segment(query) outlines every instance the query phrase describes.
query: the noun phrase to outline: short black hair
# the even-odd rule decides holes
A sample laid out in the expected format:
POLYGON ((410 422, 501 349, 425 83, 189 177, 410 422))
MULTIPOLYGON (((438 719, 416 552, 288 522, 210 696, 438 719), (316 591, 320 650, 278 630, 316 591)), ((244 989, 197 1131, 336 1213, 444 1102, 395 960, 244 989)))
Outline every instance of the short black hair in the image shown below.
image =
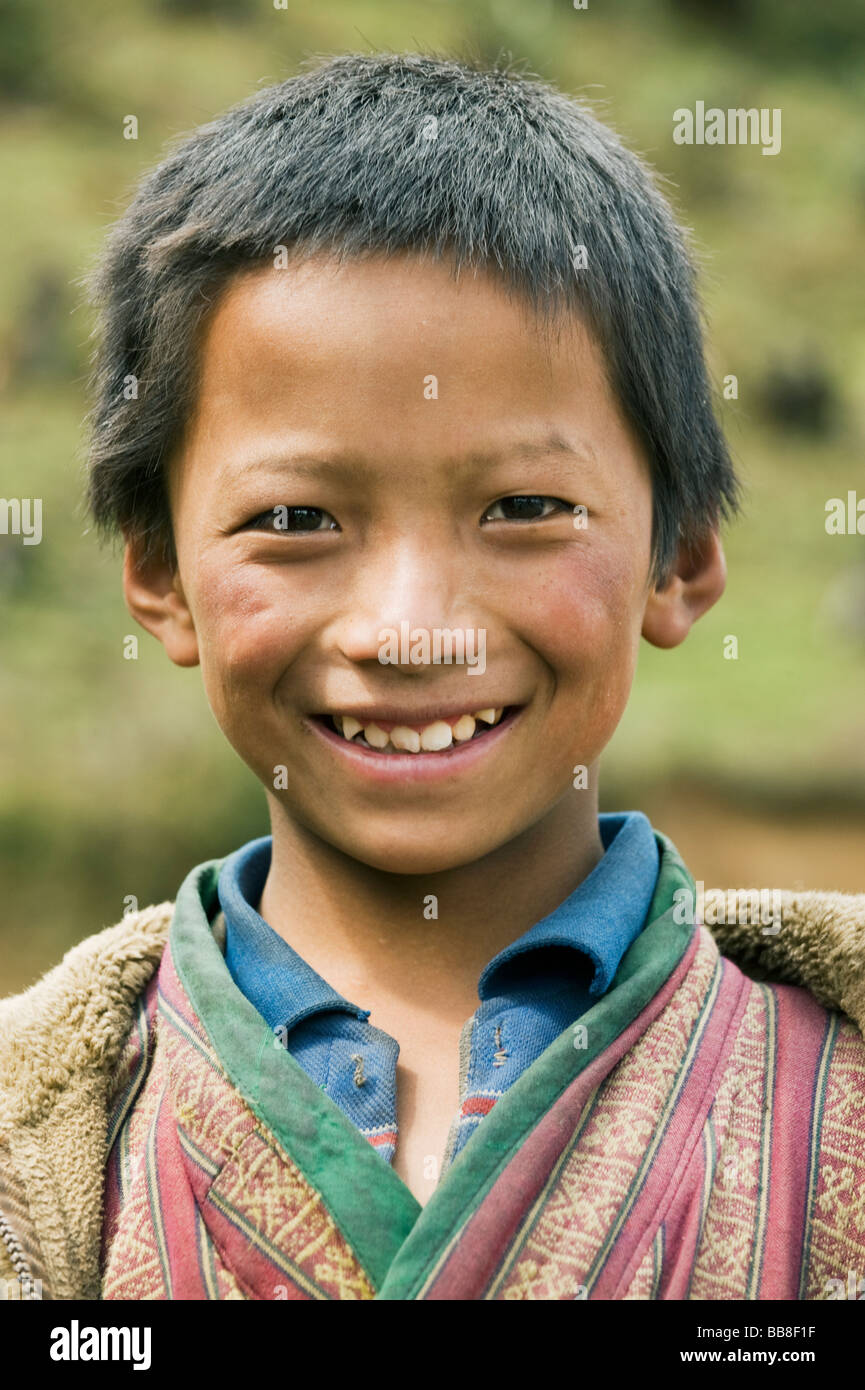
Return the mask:
POLYGON ((327 251, 343 256, 413 252, 491 269, 547 318, 567 308, 581 313, 600 345, 614 392, 650 463, 653 491, 652 578, 664 581, 681 539, 698 545, 708 529, 738 510, 739 486, 715 412, 705 363, 694 254, 651 170, 582 102, 515 70, 425 54, 342 54, 260 92, 187 136, 139 185, 131 205, 113 229, 90 284, 99 312, 91 417, 88 503, 99 530, 135 536, 145 549, 176 559, 164 472, 195 402, 199 331, 218 293, 238 271, 271 262, 279 245, 303 254, 327 251))

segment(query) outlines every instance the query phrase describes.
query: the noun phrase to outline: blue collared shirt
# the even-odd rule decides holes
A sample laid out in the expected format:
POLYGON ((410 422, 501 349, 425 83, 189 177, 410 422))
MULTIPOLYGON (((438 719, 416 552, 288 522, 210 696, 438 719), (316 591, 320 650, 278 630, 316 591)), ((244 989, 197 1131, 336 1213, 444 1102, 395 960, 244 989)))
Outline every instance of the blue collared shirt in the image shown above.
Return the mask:
MULTIPOLYGON (((573 893, 552 912, 499 952, 483 969, 478 984, 479 1007, 463 1028, 460 1043, 460 1105, 448 1139, 443 1165, 451 1163, 492 1105, 566 1028, 577 1021, 610 986, 623 955, 644 927, 657 881, 661 857, 651 824, 641 812, 598 816, 604 856, 573 893)), ((256 911, 269 869, 272 840, 269 836, 252 841, 228 857, 219 873, 218 894, 225 921, 225 960, 232 979, 311 1078, 329 1095, 389 1163, 393 1160, 397 1139, 396 1072, 400 1044, 368 1021, 370 1012, 340 996, 256 911)))

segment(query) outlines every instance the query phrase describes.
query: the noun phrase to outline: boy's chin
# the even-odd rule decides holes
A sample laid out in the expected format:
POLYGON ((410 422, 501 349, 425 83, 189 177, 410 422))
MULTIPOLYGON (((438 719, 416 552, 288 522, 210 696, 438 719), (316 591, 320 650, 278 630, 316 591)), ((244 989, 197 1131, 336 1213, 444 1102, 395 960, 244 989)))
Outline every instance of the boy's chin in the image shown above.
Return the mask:
POLYGON ((488 838, 475 844, 463 838, 448 837, 447 841, 436 841, 428 836, 413 842, 403 841, 399 844, 354 842, 350 844, 334 842, 336 846, 356 860, 380 872, 394 875, 421 876, 438 874, 462 868, 474 863, 499 848, 498 842, 490 843, 488 838))

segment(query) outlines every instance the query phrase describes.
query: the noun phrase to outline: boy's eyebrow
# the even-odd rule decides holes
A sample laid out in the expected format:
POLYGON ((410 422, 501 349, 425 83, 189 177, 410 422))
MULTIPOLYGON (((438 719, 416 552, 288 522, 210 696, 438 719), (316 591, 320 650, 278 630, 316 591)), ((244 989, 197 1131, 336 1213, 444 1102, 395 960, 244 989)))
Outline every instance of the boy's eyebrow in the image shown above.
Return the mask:
MULTIPOLYGON (((578 448, 556 431, 544 438, 522 440, 501 449, 477 450, 447 461, 449 470, 456 474, 522 461, 530 462, 553 455, 595 465, 597 461, 595 451, 587 441, 581 441, 578 448)), ((317 457, 313 455, 270 454, 243 462, 241 466, 242 470, 286 470, 302 477, 321 477, 325 475, 350 481, 365 478, 371 465, 362 456, 336 457, 317 457)))
POLYGON ((581 440, 577 447, 556 430, 542 439, 529 439, 517 442, 501 450, 474 452, 466 456, 465 463, 477 467, 487 467, 515 461, 534 461, 552 454, 572 459, 578 462, 589 462, 593 464, 597 462, 595 451, 587 441, 581 440))

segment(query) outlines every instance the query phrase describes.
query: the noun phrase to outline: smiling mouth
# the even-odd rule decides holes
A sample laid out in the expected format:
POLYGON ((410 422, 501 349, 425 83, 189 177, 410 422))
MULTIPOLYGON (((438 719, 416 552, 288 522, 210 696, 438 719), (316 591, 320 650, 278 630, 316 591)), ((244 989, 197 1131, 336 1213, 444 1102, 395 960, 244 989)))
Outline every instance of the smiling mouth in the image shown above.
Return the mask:
POLYGON ((385 721, 364 723, 353 716, 345 714, 325 714, 314 717, 331 731, 356 746, 384 754, 406 754, 439 753, 483 738, 519 707, 514 705, 495 708, 491 707, 419 723, 385 721))

